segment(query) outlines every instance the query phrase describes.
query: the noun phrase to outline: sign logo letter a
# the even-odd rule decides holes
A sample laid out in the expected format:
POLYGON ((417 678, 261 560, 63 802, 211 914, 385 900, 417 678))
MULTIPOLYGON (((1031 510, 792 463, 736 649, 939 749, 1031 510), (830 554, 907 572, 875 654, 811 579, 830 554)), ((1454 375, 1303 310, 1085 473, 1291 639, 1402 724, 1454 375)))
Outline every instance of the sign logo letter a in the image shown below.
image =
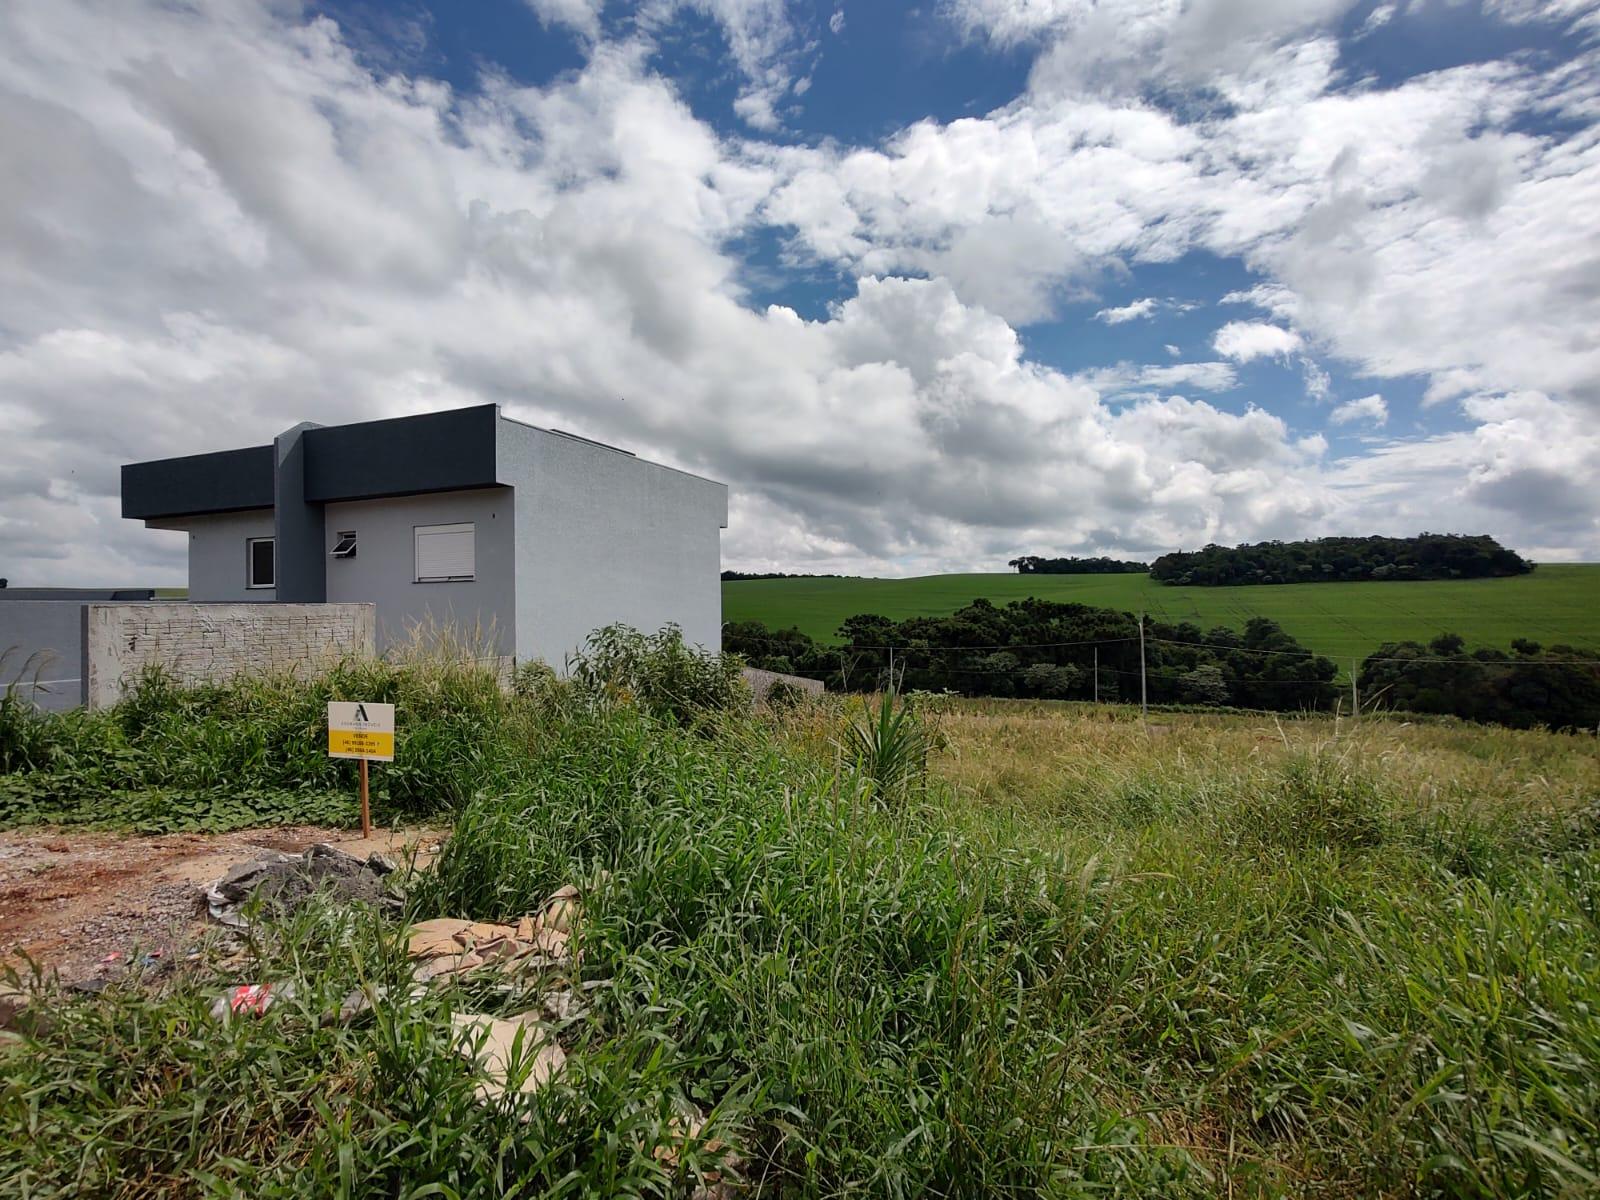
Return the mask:
POLYGON ((364 703, 357 703, 352 719, 357 722, 363 723, 367 723, 369 719, 365 711, 364 703))

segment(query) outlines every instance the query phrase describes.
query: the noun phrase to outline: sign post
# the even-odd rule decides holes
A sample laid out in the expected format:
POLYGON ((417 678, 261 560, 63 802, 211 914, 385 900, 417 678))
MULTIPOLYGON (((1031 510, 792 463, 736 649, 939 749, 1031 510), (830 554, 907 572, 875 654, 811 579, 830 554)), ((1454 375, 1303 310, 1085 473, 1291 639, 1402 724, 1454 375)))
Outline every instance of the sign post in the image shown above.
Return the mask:
POLYGON ((371 836, 369 793, 369 761, 394 761, 394 705, 385 703, 329 701, 328 707, 329 755, 334 758, 357 759, 360 763, 360 810, 363 837, 371 836))

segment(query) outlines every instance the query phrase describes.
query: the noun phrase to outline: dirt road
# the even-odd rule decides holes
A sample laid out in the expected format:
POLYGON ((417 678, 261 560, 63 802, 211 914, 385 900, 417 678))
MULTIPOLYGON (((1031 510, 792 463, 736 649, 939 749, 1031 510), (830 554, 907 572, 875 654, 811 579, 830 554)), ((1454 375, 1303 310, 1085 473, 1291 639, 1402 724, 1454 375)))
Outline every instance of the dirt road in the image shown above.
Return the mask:
POLYGON ((269 851, 298 853, 321 841, 362 858, 376 850, 399 860, 408 846, 417 845, 420 863, 428 861, 443 835, 435 830, 380 831, 368 840, 351 831, 309 826, 249 830, 223 835, 189 834, 146 836, 62 829, 0 832, 0 959, 17 964, 24 954, 67 981, 90 981, 119 973, 145 955, 159 961, 181 952, 185 934, 205 920, 200 890, 236 863, 269 851))

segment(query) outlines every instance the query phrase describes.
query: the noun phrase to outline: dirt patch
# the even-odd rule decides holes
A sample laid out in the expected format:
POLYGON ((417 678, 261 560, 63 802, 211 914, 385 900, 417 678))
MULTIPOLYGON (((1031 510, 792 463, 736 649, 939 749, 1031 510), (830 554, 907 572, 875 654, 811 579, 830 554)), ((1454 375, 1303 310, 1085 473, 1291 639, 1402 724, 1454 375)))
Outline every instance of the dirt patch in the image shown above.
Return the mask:
POLYGON ((206 920, 201 890, 238 862, 273 851, 297 854, 322 841, 360 859, 377 851, 400 862, 411 845, 418 848, 418 862, 427 863, 443 836, 438 830, 384 832, 365 839, 350 831, 299 825, 215 835, 193 833, 150 836, 54 829, 0 832, 0 958, 18 964, 24 955, 71 982, 113 976, 144 959, 159 963, 181 953, 188 935, 206 920))

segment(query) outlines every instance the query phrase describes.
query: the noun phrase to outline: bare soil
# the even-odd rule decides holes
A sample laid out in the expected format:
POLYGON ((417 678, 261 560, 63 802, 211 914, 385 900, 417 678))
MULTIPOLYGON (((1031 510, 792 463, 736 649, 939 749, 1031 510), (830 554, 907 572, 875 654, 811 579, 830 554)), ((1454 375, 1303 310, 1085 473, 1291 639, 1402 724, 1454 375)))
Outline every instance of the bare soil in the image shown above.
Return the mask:
POLYGON ((249 830, 215 835, 193 833, 147 836, 52 828, 0 832, 0 960, 24 970, 26 958, 69 982, 92 984, 140 965, 167 963, 183 953, 190 935, 207 921, 202 891, 232 866, 271 850, 297 854, 321 841, 362 859, 376 850, 400 862, 409 847, 416 846, 419 865, 429 862, 444 835, 436 830, 379 831, 365 840, 356 832, 313 825, 249 830))

